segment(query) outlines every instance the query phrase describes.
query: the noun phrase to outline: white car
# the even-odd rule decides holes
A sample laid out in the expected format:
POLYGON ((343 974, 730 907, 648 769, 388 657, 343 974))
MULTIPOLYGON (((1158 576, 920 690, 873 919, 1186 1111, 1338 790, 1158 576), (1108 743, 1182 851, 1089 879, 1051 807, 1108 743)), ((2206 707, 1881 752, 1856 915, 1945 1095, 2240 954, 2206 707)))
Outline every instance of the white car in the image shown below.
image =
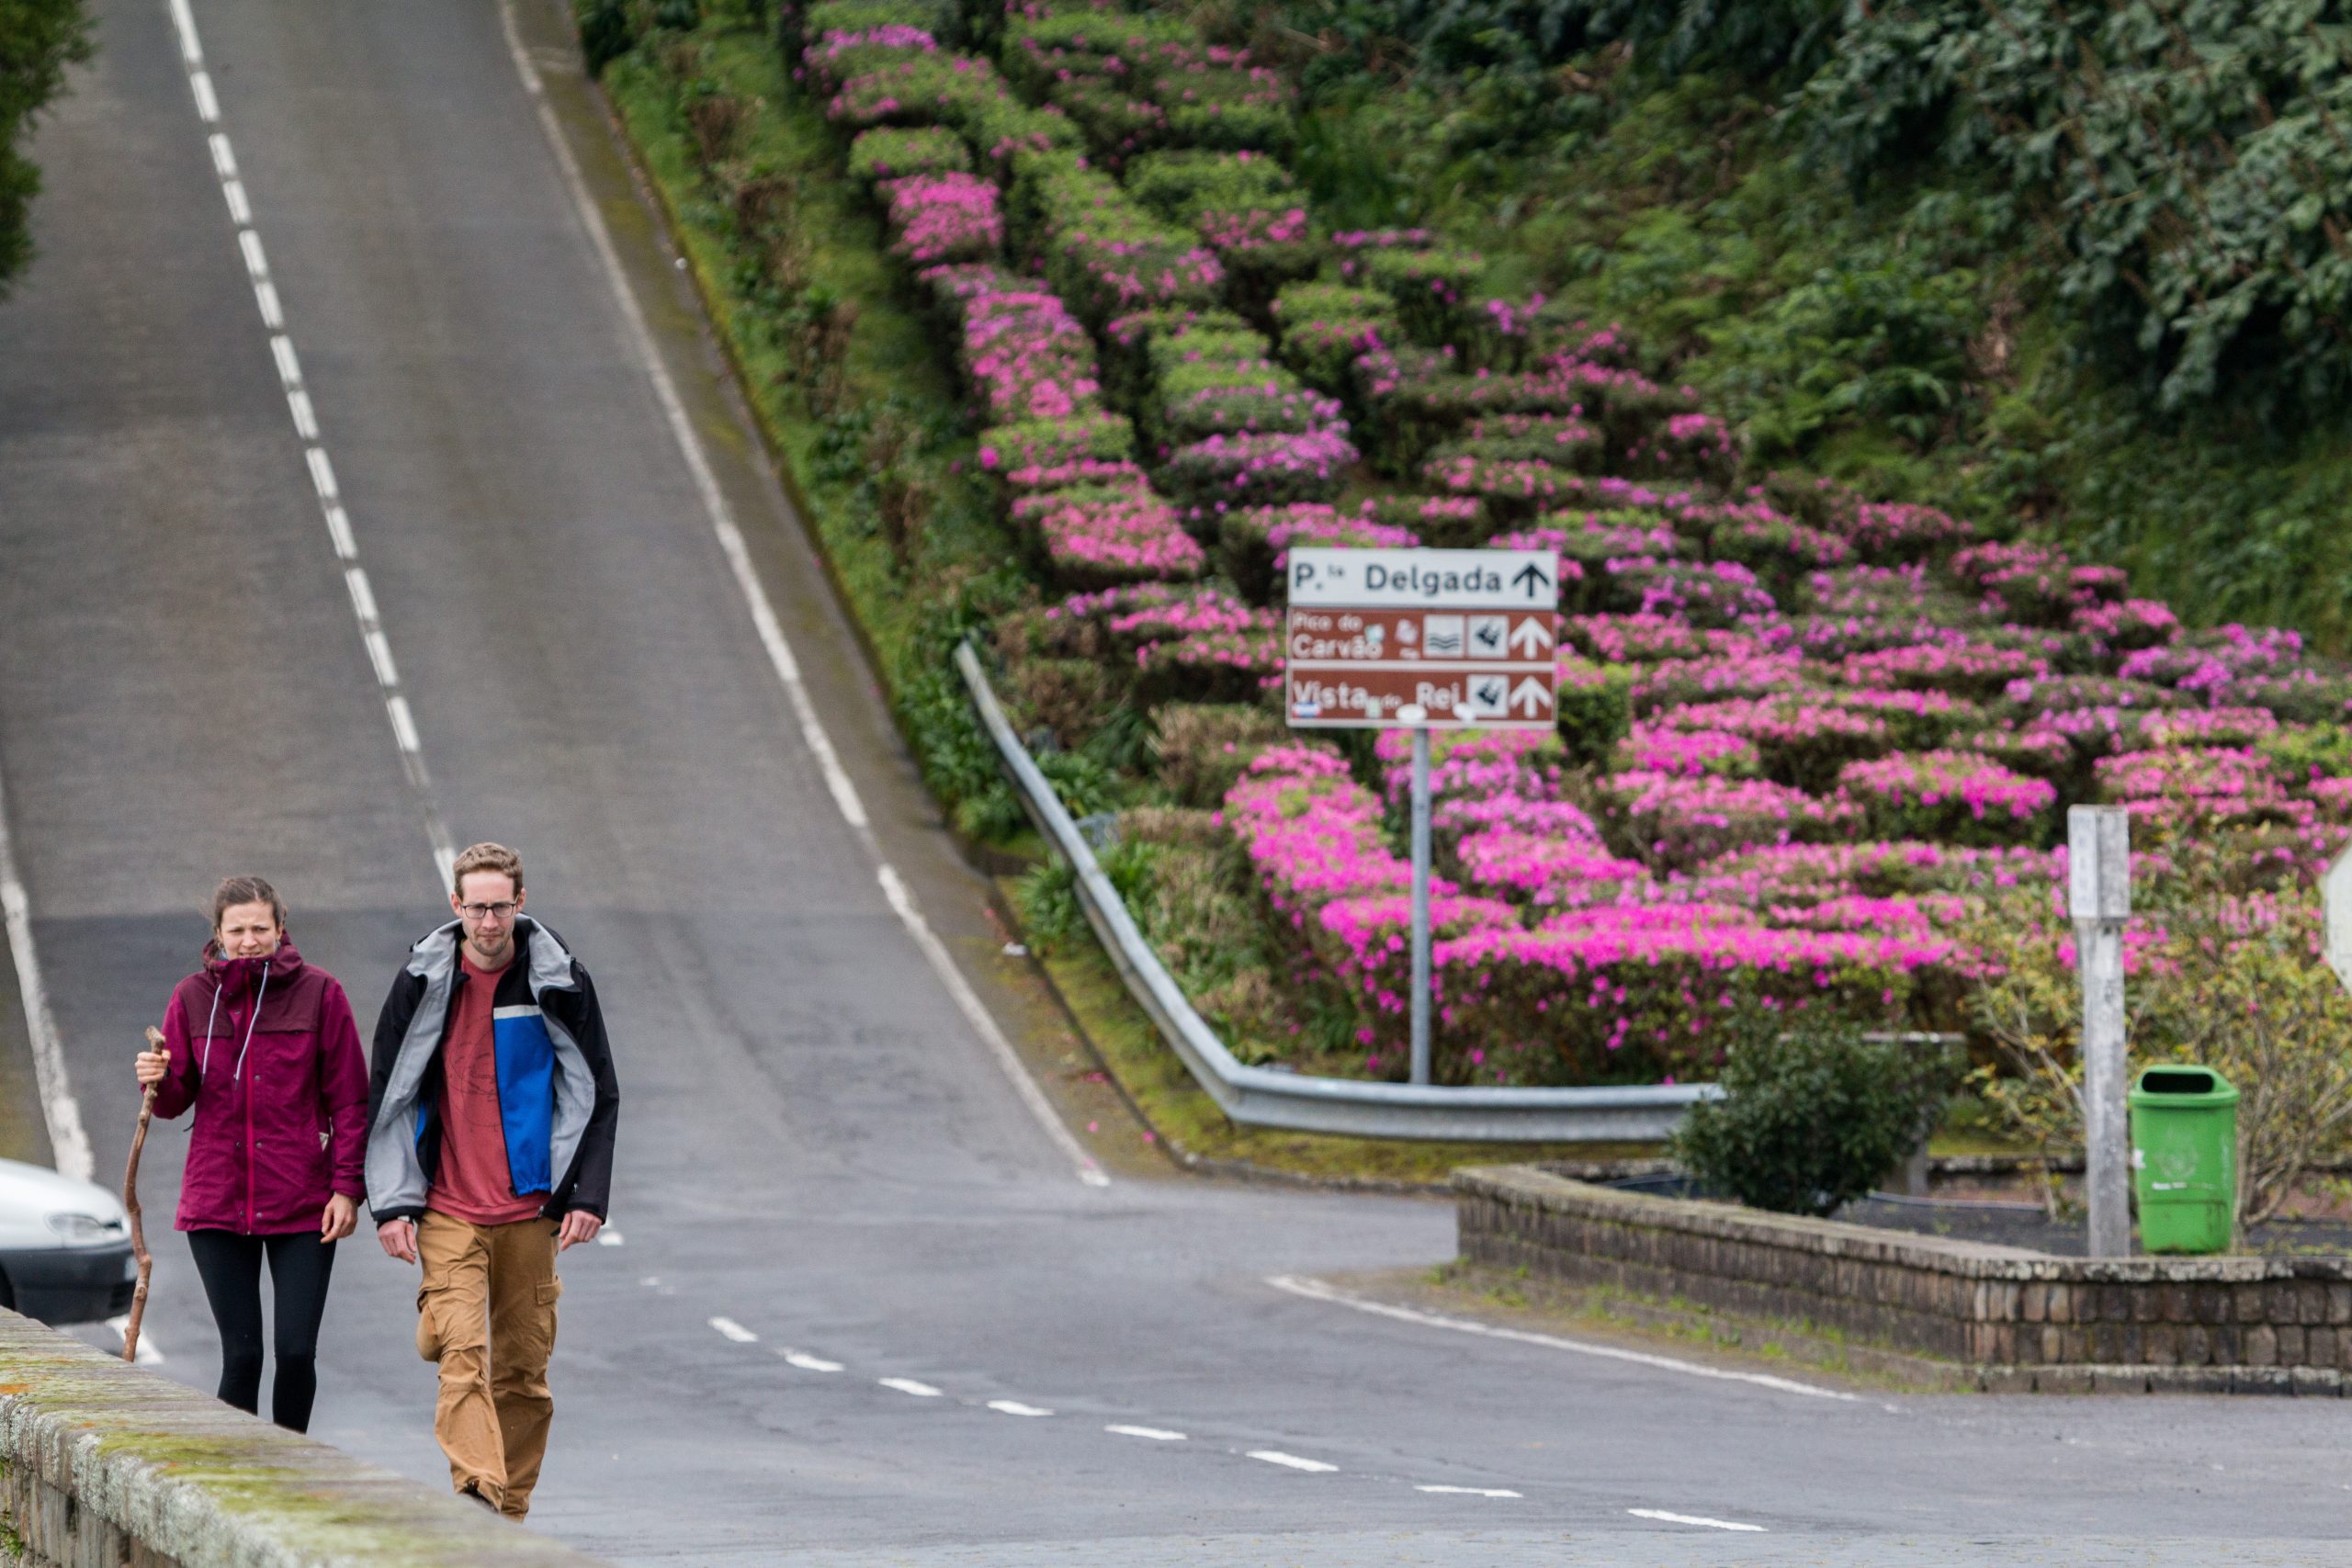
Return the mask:
POLYGON ((0 1305, 54 1325, 100 1320, 128 1313, 135 1285, 136 1267, 129 1236, 128 1216, 119 1197, 104 1189, 39 1166, 0 1159, 0 1305))

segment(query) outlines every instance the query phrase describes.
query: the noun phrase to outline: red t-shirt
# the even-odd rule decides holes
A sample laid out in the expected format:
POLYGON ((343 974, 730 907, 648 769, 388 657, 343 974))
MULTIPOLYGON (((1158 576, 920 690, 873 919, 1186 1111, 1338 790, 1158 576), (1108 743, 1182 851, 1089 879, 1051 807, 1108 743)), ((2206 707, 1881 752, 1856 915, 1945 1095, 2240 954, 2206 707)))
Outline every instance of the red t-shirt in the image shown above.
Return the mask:
POLYGON ((438 1170, 427 1194, 426 1208, 478 1224, 503 1224, 538 1216, 548 1194, 515 1194, 506 1151, 496 1073, 494 1033, 495 992, 503 968, 486 971, 477 966, 461 946, 459 959, 466 979, 454 998, 452 1021, 442 1052, 443 1084, 435 1112, 440 1129, 438 1170))

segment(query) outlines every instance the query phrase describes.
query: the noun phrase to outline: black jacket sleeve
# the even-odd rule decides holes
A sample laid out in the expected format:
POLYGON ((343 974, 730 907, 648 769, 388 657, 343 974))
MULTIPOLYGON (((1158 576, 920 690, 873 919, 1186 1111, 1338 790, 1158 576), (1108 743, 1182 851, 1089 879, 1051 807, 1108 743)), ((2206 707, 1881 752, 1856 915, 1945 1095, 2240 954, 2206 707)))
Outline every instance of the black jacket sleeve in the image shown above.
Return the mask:
MULTIPOLYGON (((371 1136, 382 1115, 387 1089, 403 1041, 424 990, 424 980, 404 967, 393 981, 379 1012, 371 1044, 367 1133, 371 1136)), ((423 1209, 411 1207, 379 1211, 371 1206, 371 1215, 379 1224, 397 1219, 418 1219, 423 1209)), ((366 1144, 363 1139, 362 1152, 364 1164, 366 1144)))
POLYGON ((556 1215, 577 1208, 607 1219, 619 1103, 619 1093, 608 1039, 594 985, 585 966, 574 959, 573 972, 578 984, 576 1016, 565 1020, 594 1077, 595 1100, 572 1167, 551 1199, 548 1212, 556 1215))

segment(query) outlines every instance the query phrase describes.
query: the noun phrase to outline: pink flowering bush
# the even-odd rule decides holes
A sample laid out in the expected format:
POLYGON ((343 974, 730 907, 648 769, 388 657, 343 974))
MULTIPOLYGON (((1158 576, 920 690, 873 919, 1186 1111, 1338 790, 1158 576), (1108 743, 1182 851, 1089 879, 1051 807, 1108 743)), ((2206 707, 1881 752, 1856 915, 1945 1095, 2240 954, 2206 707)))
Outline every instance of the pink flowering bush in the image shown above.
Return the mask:
POLYGON ((2003 694, 2015 682, 2030 682, 2051 672, 2047 658, 1951 633, 1938 640, 1850 655, 1841 664, 1840 676, 1852 685, 1905 690, 1939 690, 1971 698, 1986 698, 2003 694))
POLYGON ((958 357, 986 414, 993 423, 1081 417, 1099 413, 1099 384, 1092 342, 1057 296, 1001 276, 984 283, 974 282, 962 300, 963 331, 958 357))
POLYGON ((1883 1020, 1897 1015, 1914 987, 1953 957, 1955 943, 1932 935, 1781 931, 1757 923, 1746 911, 1696 905, 1637 907, 1606 906, 1564 911, 1532 931, 1484 930, 1438 944, 1432 955, 1453 1025, 1449 1040, 1475 1042, 1484 1059, 1463 1073, 1464 1047, 1448 1050, 1457 1081, 1554 1084, 1633 1082, 1711 1075, 1726 1033, 1752 1009, 1883 1020))
POLYGON ((958 133, 938 126, 911 129, 876 129, 860 133, 853 141, 849 156, 849 170, 853 176, 868 186, 906 176, 970 173, 973 160, 968 146, 958 133))
POLYGON ((1640 893, 1650 886, 1650 872, 1639 862, 1616 856, 1594 832, 1533 831, 1506 823, 1463 834, 1452 847, 1451 861, 1463 886, 1537 907, 1564 907, 1610 903, 1640 893))
POLYGON ((1214 301, 1223 279, 1222 265, 1192 231, 1169 224, 1129 198, 1117 183, 1074 154, 1057 151, 1017 155, 1010 200, 1011 231, 1015 243, 1039 262, 1055 290, 1080 318, 1099 326, 1121 315, 1151 307, 1208 305, 1214 301))
POLYGON ((1860 806, 1872 829, 1890 837, 1932 838, 1964 843, 2010 842, 2036 838, 2047 829, 2058 793, 2048 781, 2024 776, 1973 753, 1944 750, 1897 754, 1849 763, 1839 773, 1841 795, 1860 806))
POLYGON ((1247 597, 1260 604, 1283 601, 1288 552, 1293 544, 1323 547, 1382 548, 1417 547, 1420 540, 1409 530, 1383 524, 1363 513, 1343 514, 1326 502, 1298 502, 1279 506, 1247 508, 1226 513, 1219 527, 1220 562, 1247 597))
POLYGON ((997 188, 993 183, 967 174, 917 175, 886 181, 877 187, 887 200, 892 253, 915 265, 992 259, 1002 244, 1003 226, 996 207, 997 188))
POLYGON ((1610 774, 1596 782, 1601 806, 1596 815, 1605 835, 1623 852, 1655 867, 1685 869, 1747 846, 1822 839, 1859 824, 1863 814, 1846 798, 1816 798, 1799 790, 1764 781, 1629 772, 1610 774))
POLYGON ((1202 548, 1182 527, 1173 508, 1148 495, 1080 499, 1080 491, 1055 491, 1035 498, 1041 503, 1025 519, 1035 529, 1049 569, 1056 580, 1072 588, 1100 587, 1116 583, 1195 576, 1207 565, 1202 548))
POLYGON ((1229 509, 1327 500, 1339 493, 1358 454, 1341 429, 1323 428, 1302 433, 1237 436, 1215 435, 1178 449, 1170 457, 1162 476, 1170 494, 1190 507, 1192 515, 1210 523, 1229 509))
POLYGON ((2093 770, 2103 799, 2126 807, 2136 822, 2176 826, 2192 823, 2241 824, 2289 820, 2296 814, 2267 757, 2250 749, 2165 746, 2097 761, 2093 770))

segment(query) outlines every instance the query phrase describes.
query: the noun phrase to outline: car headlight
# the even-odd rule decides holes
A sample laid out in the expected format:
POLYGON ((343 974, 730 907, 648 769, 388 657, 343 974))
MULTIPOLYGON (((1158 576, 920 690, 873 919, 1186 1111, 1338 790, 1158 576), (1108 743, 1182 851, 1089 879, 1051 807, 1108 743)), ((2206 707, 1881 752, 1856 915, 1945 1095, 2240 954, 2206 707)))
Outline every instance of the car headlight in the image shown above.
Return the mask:
POLYGON ((46 1216, 49 1227, 69 1244, 83 1244, 101 1242, 116 1238, 124 1233, 124 1223, 119 1220, 100 1218, 77 1213, 57 1213, 46 1216))

